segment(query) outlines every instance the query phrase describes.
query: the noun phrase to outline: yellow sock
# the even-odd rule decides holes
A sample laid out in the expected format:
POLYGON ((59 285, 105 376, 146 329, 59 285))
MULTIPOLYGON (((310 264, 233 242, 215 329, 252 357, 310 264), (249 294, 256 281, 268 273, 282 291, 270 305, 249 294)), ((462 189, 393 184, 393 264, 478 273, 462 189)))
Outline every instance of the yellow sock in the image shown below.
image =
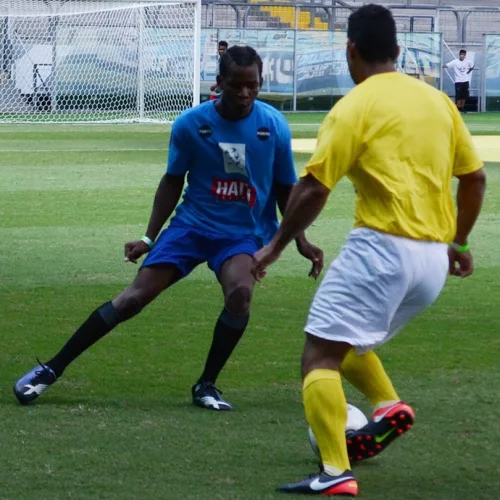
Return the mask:
POLYGON ((345 429, 347 418, 347 406, 339 372, 326 369, 315 369, 305 377, 303 385, 303 398, 306 416, 318 443, 325 471, 332 475, 339 475, 350 468, 346 444, 345 429))
POLYGON ((341 373, 351 384, 368 398, 373 407, 379 407, 394 403, 400 400, 385 370, 379 357, 372 351, 362 355, 358 355, 353 347, 348 353, 341 366, 341 373))

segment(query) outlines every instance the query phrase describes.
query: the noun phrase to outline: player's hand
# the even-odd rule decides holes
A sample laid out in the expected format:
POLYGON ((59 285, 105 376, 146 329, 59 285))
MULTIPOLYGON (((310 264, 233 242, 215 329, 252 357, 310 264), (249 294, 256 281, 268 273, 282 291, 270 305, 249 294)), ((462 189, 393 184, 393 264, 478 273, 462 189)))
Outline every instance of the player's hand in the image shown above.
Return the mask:
POLYGON ((303 239, 297 240, 297 249, 300 254, 312 262, 311 270, 309 273, 309 277, 317 279, 321 272, 324 266, 324 254, 322 250, 308 242, 304 237, 303 239))
POLYGON ((276 251, 272 245, 266 245, 261 249, 256 252, 253 257, 254 263, 251 272, 255 279, 259 281, 265 277, 267 273, 265 269, 278 260, 280 256, 280 252, 276 251))
POLYGON ((217 84, 215 84, 210 87, 210 91, 212 91, 212 92, 216 90, 217 86, 217 84))
POLYGON ((148 244, 141 240, 136 240, 138 241, 129 242, 125 244, 124 249, 124 258, 125 262, 131 262, 136 264, 138 259, 143 255, 148 252, 149 252, 150 248, 148 244))
POLYGON ((459 252, 450 246, 448 249, 449 267, 449 274, 455 276, 465 278, 471 275, 474 271, 474 267, 472 255, 470 251, 464 252, 459 252))

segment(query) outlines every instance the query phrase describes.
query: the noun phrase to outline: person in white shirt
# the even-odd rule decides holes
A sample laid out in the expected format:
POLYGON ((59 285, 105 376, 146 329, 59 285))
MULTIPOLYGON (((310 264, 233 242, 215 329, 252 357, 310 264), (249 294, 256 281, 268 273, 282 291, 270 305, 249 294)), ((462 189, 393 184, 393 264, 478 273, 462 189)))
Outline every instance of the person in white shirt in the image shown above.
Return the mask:
POLYGON ((469 97, 469 90, 472 73, 474 66, 472 62, 466 58, 467 53, 465 49, 461 49, 459 54, 459 58, 454 60, 443 66, 445 68, 454 69, 455 93, 456 105, 460 112, 465 112, 465 106, 466 102, 469 97))

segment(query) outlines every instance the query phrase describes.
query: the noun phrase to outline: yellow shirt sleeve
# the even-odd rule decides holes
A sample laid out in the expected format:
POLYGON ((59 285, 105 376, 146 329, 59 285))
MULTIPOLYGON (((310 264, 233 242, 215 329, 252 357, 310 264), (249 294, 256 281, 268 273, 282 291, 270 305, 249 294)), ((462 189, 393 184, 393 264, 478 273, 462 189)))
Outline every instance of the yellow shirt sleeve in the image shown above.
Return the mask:
POLYGON ((475 147, 470 133, 458 111, 454 113, 455 128, 456 132, 456 141, 455 158, 453 170, 453 175, 456 176, 464 175, 472 173, 483 167, 483 163, 475 147))
POLYGON ((318 135, 318 139, 315 151, 301 174, 301 178, 310 174, 331 191, 342 177, 346 175, 351 168, 357 161, 361 147, 361 142, 355 132, 350 125, 340 118, 338 113, 334 111, 326 117, 321 126, 318 135))

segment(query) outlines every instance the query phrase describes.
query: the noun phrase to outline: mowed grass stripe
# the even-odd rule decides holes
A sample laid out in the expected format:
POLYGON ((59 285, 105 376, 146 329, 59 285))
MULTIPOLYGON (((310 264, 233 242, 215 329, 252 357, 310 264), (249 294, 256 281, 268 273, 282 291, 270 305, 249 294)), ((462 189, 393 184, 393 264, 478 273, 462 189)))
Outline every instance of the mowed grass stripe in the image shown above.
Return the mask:
MULTIPOLYGON (((131 281, 136 271, 137 267, 123 262, 123 244, 138 237, 144 230, 144 224, 121 226, 104 226, 96 228, 89 226, 70 226, 0 230, 0 252, 5 255, 6 265, 2 270, 1 288, 40 286, 47 285, 56 286, 63 283, 84 284, 99 282, 104 283, 108 282, 125 284, 131 281), (22 242, 23 251, 8 254, 13 242, 22 242)), ((476 266, 480 269, 495 269, 500 267, 500 257, 497 250, 497 238, 500 215, 482 217, 472 239, 476 266)), ((311 241, 325 248, 327 261, 336 255, 352 225, 352 219, 346 218, 322 219, 321 224, 307 232, 311 241)), ((309 269, 309 263, 299 256, 293 245, 284 253, 282 260, 270 270, 270 276, 306 276, 309 269)), ((206 266, 202 264, 190 279, 214 280, 213 276, 206 266)))
MULTIPOLYGON (((11 154, 0 169, 0 191, 11 196, 37 196, 33 191, 82 191, 129 188, 133 189, 150 187, 156 190, 159 180, 166 170, 166 152, 139 152, 135 151, 125 152, 97 152, 93 151, 78 153, 58 152, 54 158, 54 153, 46 152, 34 155, 21 153, 11 154)), ((65 193, 60 193, 63 198, 65 193)))

